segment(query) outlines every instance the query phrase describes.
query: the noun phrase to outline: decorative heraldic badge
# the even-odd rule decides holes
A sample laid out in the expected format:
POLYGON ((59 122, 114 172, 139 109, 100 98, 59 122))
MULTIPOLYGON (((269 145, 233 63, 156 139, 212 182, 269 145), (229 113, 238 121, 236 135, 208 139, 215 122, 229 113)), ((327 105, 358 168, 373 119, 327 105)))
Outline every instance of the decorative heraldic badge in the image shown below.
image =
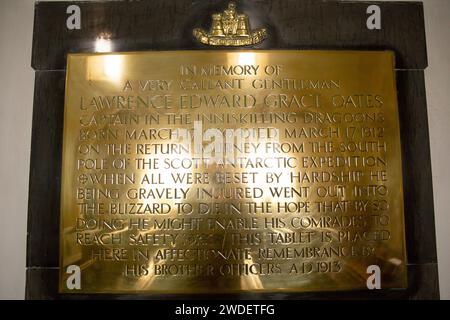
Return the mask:
POLYGON ((208 34, 205 30, 197 28, 192 31, 197 40, 204 44, 218 46, 236 46, 253 45, 262 42, 267 36, 267 30, 263 28, 252 31, 250 28, 248 15, 244 14, 237 14, 236 9, 236 5, 233 3, 229 3, 228 8, 221 13, 217 13, 212 15, 211 31, 208 34))

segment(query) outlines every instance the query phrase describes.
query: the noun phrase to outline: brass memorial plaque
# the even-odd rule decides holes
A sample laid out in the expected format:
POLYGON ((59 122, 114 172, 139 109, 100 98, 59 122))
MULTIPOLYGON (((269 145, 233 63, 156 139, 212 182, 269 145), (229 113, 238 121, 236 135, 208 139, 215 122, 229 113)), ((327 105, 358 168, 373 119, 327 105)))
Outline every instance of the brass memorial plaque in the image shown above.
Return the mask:
POLYGON ((381 288, 402 288, 406 286, 406 264, 400 138, 393 52, 333 51, 276 51, 185 51, 96 54, 69 54, 67 67, 62 174, 60 291, 66 293, 144 293, 209 293, 251 291, 320 291, 381 288))

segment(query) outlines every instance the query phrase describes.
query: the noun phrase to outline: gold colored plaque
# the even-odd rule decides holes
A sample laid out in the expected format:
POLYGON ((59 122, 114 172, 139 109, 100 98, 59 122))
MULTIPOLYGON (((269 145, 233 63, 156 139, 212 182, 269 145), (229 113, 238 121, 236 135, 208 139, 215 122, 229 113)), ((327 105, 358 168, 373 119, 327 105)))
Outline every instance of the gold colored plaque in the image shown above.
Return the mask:
POLYGON ((68 58, 65 106, 62 174, 60 291, 66 293, 209 293, 251 291, 318 291, 406 287, 406 266, 400 138, 393 53, 352 51, 276 51, 187 51, 93 54, 70 54, 68 58))

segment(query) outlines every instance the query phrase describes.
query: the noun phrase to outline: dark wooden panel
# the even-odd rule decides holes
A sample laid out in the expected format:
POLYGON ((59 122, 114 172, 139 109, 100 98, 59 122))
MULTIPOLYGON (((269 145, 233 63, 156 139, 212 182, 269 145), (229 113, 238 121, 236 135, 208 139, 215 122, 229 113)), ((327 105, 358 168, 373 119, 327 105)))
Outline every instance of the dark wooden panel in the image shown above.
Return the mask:
POLYGON ((437 262, 434 212, 433 201, 432 180, 428 123, 424 78, 424 72, 419 70, 397 72, 397 84, 399 93, 398 97, 400 118, 403 168, 405 214, 408 263, 430 263, 437 262))
MULTIPOLYGON (((52 70, 65 68, 66 54, 70 52, 93 52, 95 48, 95 40, 101 33, 109 33, 114 46, 113 51, 166 50, 179 49, 199 49, 212 48, 195 42, 191 30, 196 27, 210 28, 211 13, 224 10, 229 0, 207 0, 203 1, 183 0, 151 0, 153 1, 71 2, 40 2, 36 4, 33 46, 32 66, 37 70, 52 70), (81 9, 81 30, 67 30, 66 25, 66 7, 71 4, 78 4, 81 9)), ((270 35, 269 39, 258 45, 248 48, 273 49, 322 49, 393 49, 397 54, 397 64, 400 69, 422 69, 427 66, 427 62, 423 16, 423 8, 420 2, 411 3, 397 2, 392 3, 380 2, 354 3, 334 1, 297 0, 243 0, 238 3, 237 11, 248 13, 253 28, 264 26, 268 28, 270 35), (378 3, 382 11, 382 30, 368 30, 366 24, 368 4, 378 3)))
MULTIPOLYGON (((64 69, 66 52, 93 52, 95 38, 102 32, 110 32, 115 51, 158 49, 211 49, 193 41, 191 31, 193 27, 209 28, 211 12, 221 11, 228 1, 155 0, 134 2, 76 2, 38 3, 36 9, 32 63, 34 68, 45 70, 64 69), (82 9, 82 31, 69 31, 65 28, 66 8, 70 4, 78 4, 82 9)), ((366 10, 368 3, 342 3, 331 1, 258 0, 238 2, 238 10, 250 15, 252 27, 267 26, 271 35, 270 39, 253 48, 290 49, 314 48, 327 49, 394 49, 397 57, 397 67, 404 69, 423 69, 427 66, 423 20, 423 9, 421 3, 378 3, 382 9, 383 30, 371 32, 365 28, 366 10)), ((247 293, 231 295, 188 296, 197 299, 257 299, 261 298, 280 299, 426 299, 439 298, 428 126, 423 71, 418 70, 397 71, 404 177, 406 231, 408 256, 408 290, 287 294, 284 293, 266 294, 247 293)), ((58 277, 60 181, 65 72, 61 71, 36 71, 30 176, 26 297, 30 299, 72 299, 97 298, 120 299, 185 299, 186 296, 149 295, 59 295, 57 291, 58 277)))
POLYGON ((438 263, 431 263, 429 264, 416 264, 408 266, 408 283, 410 284, 409 293, 409 299, 416 300, 424 300, 439 299, 440 295, 439 294, 438 263))
POLYGON ((26 286, 25 299, 30 300, 53 300, 59 298, 57 293, 58 287, 58 268, 28 268, 26 272, 26 286))
POLYGON ((35 87, 32 130, 30 175, 29 186, 28 225, 27 267, 57 267, 59 263, 59 225, 61 156, 64 102, 65 72, 51 72, 41 71, 35 73, 35 87))

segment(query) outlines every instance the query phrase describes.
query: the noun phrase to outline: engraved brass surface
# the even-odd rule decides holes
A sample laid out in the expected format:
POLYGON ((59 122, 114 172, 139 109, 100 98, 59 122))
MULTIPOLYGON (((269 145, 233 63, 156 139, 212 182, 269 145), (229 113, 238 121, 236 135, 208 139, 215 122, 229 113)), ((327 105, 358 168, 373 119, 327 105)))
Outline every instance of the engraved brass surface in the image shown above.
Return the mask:
POLYGON ((145 292, 188 293, 256 291, 318 291, 406 287, 406 265, 400 137, 393 54, 389 52, 329 51, 276 51, 184 51, 96 54, 70 54, 68 58, 65 105, 61 199, 61 226, 60 291, 66 293, 138 293, 145 292))
POLYGON ((267 30, 263 28, 254 31, 250 30, 249 17, 245 14, 238 14, 236 11, 236 6, 232 1, 222 13, 217 13, 212 15, 211 29, 209 33, 202 29, 198 28, 193 30, 193 34, 198 41, 204 44, 215 46, 241 46, 257 44, 267 38, 267 30))

